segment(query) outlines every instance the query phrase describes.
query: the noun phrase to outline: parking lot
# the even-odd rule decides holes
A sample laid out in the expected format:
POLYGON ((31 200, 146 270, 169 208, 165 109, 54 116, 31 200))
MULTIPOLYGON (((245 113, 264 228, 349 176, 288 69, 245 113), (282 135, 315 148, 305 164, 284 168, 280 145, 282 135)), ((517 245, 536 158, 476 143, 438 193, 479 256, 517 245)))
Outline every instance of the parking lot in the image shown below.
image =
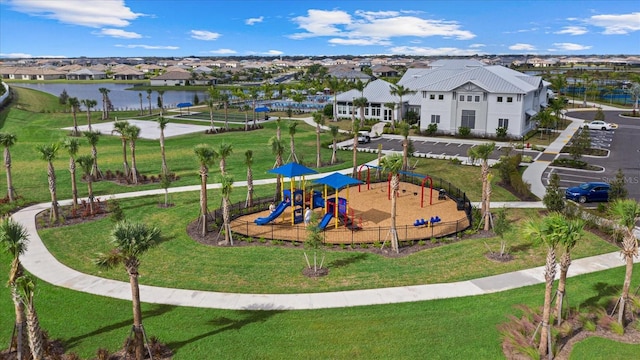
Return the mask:
MULTIPOLYGON (((618 124, 618 128, 610 131, 594 130, 589 129, 593 147, 609 150, 608 156, 583 156, 582 160, 601 168, 597 171, 574 170, 560 167, 548 167, 543 176, 543 183, 548 186, 548 181, 552 173, 557 173, 561 180, 561 187, 565 188, 578 185, 584 182, 601 181, 611 183, 615 177, 618 169, 622 170, 625 176, 625 186, 631 198, 640 200, 640 120, 619 117, 620 111, 605 111, 605 121, 618 124)), ((583 119, 589 121, 593 119, 594 112, 571 112, 566 115, 570 117, 583 119)), ((569 157, 569 154, 561 154, 560 157, 569 157)))
MULTIPOLYGON (((476 145, 462 143, 462 142, 449 139, 437 140, 428 140, 413 140, 414 151, 421 154, 425 154, 429 157, 459 157, 466 158, 469 149, 476 145)), ((401 152, 403 148, 401 139, 389 138, 377 138, 366 144, 359 144, 357 148, 364 149, 376 149, 380 143, 383 150, 396 151, 401 152)), ((498 160, 505 150, 500 146, 496 146, 496 148, 489 158, 494 160, 498 160)))

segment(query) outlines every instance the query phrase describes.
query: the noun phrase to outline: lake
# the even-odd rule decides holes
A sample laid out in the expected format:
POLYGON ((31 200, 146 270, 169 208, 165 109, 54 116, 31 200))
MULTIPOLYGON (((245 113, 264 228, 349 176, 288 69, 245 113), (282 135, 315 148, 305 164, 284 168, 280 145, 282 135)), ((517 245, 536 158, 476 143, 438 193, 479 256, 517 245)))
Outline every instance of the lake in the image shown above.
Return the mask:
MULTIPOLYGON (((85 99, 92 99, 98 101, 95 110, 102 110, 102 95, 99 90, 101 88, 106 88, 110 90, 108 95, 115 110, 139 110, 141 106, 139 94, 142 94, 142 107, 148 110, 149 104, 146 91, 125 90, 133 87, 134 84, 111 83, 89 84, 84 83, 80 84, 72 83, 11 83, 9 86, 28 88, 45 92, 58 97, 65 89, 70 97, 76 97, 80 100, 85 99)), ((176 107, 177 103, 193 102, 194 95, 197 94, 201 102, 207 98, 206 91, 204 91, 166 90, 163 97, 165 107, 176 107)), ((154 90, 151 94, 151 104, 152 108, 157 108, 157 103, 158 93, 154 90)))

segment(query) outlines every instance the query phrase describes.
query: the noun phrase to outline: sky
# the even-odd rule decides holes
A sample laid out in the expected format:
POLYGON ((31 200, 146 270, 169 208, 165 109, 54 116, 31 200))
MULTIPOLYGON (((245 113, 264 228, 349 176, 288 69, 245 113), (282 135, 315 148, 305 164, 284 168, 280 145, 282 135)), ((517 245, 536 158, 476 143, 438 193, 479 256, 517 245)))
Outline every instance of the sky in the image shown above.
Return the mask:
POLYGON ((548 55, 640 55, 640 0, 589 1, 565 0, 510 1, 506 0, 439 0, 387 1, 375 0, 310 1, 304 0, 210 0, 0 0, 0 58, 50 57, 167 57, 294 56, 387 55, 458 56, 515 54, 548 55))

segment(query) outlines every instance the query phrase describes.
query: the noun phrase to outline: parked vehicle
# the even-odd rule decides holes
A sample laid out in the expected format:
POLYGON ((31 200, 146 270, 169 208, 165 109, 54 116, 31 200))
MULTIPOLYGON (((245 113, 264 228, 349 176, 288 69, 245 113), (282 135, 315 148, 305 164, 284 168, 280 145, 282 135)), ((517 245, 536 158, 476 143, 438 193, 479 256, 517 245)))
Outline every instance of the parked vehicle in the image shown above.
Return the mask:
POLYGON ((358 136, 358 143, 369 143, 371 140, 369 133, 366 131, 359 131, 358 136))
POLYGON ((604 182, 588 182, 580 185, 576 187, 571 187, 565 190, 565 199, 576 201, 580 203, 592 202, 597 201, 608 201, 609 197, 610 185, 604 182))
POLYGON ((593 130, 603 130, 605 131, 617 128, 617 124, 608 123, 604 121, 598 120, 596 120, 591 122, 583 124, 583 128, 593 130))

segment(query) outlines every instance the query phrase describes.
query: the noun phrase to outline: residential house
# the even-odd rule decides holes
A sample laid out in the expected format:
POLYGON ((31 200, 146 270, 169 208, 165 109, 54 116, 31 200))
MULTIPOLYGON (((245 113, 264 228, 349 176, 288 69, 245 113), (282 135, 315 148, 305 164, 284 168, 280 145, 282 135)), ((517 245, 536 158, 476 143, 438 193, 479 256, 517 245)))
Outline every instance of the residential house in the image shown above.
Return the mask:
MULTIPOLYGON (((397 104, 400 97, 390 94, 393 84, 383 80, 379 79, 368 83, 362 93, 358 90, 354 89, 341 93, 336 96, 337 104, 337 113, 339 118, 350 118, 354 115, 356 119, 360 119, 360 108, 354 108, 353 103, 356 98, 365 97, 368 103, 364 110, 364 117, 367 119, 373 119, 390 122, 393 119, 397 119, 400 110, 397 105, 395 111, 385 106, 386 103, 393 103, 397 104)), ((403 97, 403 103, 407 104, 405 100, 403 97)))
POLYGON ((95 80, 104 79, 107 77, 105 72, 96 70, 93 70, 89 68, 82 68, 82 69, 70 72, 66 74, 66 80, 95 80))

